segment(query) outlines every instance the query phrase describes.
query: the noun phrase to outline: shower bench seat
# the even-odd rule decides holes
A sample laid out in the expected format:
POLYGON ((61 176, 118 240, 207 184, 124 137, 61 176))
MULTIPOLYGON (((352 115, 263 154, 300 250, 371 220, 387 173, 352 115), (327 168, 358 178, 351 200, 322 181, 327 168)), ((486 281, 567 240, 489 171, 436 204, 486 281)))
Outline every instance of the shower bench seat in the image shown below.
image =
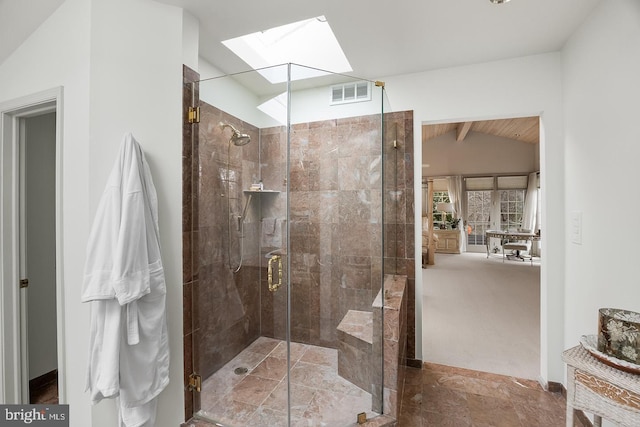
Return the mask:
POLYGON ((337 328, 338 348, 338 374, 347 380, 366 391, 371 392, 372 375, 371 366, 373 335, 373 313, 366 311, 349 310, 340 323, 337 328))
POLYGON ((400 367, 405 364, 407 344, 407 279, 406 275, 384 275, 384 294, 380 290, 372 304, 372 311, 349 310, 337 327, 338 349, 338 372, 340 376, 366 391, 372 393, 372 410, 397 418, 400 411, 398 398, 404 379, 400 367), (375 361, 383 355, 384 359, 384 373, 382 369, 382 364, 375 361), (384 379, 384 388, 376 387, 384 379), (377 335, 374 341, 374 331, 377 335))

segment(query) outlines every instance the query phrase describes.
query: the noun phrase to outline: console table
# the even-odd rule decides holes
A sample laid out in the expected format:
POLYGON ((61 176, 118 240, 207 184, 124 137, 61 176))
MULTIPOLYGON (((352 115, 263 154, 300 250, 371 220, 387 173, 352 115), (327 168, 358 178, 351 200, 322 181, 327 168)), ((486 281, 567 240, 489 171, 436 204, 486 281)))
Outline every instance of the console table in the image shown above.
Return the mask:
POLYGON ((574 410, 578 409, 594 414, 594 427, 600 427, 602 418, 608 419, 622 426, 635 427, 640 425, 640 375, 632 374, 604 364, 594 357, 580 345, 563 352, 562 357, 567 365, 567 390, 566 427, 574 427, 574 410))

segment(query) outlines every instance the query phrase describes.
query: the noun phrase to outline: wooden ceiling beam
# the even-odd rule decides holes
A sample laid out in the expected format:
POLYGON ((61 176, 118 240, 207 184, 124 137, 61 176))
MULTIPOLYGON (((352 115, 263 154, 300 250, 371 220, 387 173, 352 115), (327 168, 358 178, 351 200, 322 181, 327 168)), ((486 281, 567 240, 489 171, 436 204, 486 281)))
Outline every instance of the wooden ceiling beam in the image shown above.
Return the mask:
POLYGON ((422 126, 422 138, 425 143, 430 140, 455 130, 456 132, 455 136, 457 141, 461 141, 465 139, 472 128, 474 132, 502 137, 529 143, 535 144, 539 143, 539 116, 506 119, 484 120, 470 122, 455 122, 425 125, 422 126))
POLYGON ((456 141, 461 142, 459 141, 463 141, 470 129, 473 123, 474 122, 464 122, 458 124, 456 132, 456 141))

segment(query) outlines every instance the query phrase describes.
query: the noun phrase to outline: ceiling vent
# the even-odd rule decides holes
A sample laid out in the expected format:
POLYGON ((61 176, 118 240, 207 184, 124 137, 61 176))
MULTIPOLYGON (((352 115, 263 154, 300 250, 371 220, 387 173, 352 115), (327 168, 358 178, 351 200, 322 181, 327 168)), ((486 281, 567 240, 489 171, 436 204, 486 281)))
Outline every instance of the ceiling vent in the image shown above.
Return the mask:
POLYGON ((363 81, 359 82, 354 82, 331 86, 331 105, 368 101, 371 101, 371 84, 367 81, 363 81))

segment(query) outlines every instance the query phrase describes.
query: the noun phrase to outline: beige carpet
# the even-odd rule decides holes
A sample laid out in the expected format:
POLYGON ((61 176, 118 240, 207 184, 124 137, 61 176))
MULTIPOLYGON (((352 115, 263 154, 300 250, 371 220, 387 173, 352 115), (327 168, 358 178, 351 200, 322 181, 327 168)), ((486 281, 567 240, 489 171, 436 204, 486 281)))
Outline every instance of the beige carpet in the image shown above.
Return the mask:
POLYGON ((456 255, 436 254, 435 265, 423 270, 423 361, 536 380, 539 378, 539 330, 540 272, 539 259, 532 267, 528 261, 502 261, 501 257, 492 255, 488 260, 485 254, 465 253, 456 255))

